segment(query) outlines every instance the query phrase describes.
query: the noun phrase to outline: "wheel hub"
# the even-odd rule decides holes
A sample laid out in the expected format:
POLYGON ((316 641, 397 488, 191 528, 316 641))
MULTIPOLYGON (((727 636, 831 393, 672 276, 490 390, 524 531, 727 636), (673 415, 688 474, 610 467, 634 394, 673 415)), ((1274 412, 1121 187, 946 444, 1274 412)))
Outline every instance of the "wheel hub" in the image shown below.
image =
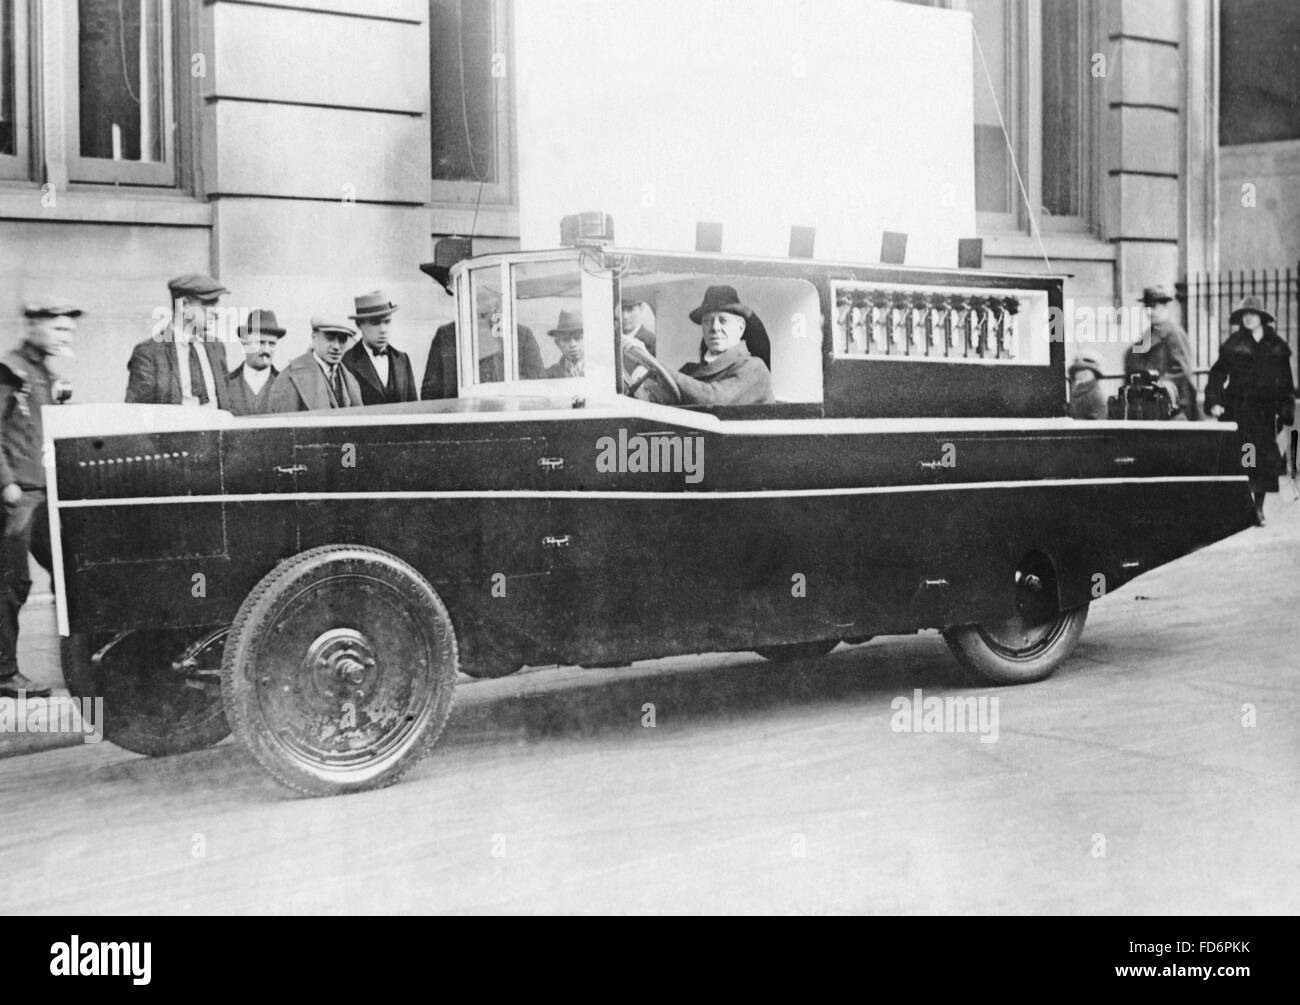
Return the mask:
POLYGON ((370 642, 362 633, 350 628, 336 628, 321 634, 310 646, 304 660, 304 674, 313 684, 317 692, 324 697, 340 699, 366 698, 374 686, 379 675, 374 650, 370 642))

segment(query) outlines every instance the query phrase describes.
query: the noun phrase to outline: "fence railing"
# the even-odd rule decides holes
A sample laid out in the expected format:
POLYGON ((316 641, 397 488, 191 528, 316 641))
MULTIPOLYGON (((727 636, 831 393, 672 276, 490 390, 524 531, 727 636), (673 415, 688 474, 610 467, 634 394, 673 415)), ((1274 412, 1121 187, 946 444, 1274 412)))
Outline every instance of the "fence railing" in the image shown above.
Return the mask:
POLYGON ((1277 332, 1293 350, 1293 364, 1300 352, 1300 265, 1293 269, 1259 269, 1189 274, 1185 282, 1178 284, 1177 292, 1198 370, 1207 370, 1217 359, 1219 346, 1231 332, 1229 316, 1243 296, 1255 295, 1276 318, 1277 332))

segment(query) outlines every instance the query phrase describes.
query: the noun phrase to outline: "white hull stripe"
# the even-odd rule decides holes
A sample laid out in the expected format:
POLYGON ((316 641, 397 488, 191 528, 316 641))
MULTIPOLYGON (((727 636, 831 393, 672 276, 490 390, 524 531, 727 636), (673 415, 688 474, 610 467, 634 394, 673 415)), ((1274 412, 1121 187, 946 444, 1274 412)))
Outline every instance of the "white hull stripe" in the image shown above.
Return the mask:
POLYGON ((1226 476, 1172 476, 1141 478, 1049 479, 1026 481, 992 481, 988 482, 808 489, 713 491, 522 490, 301 492, 201 495, 60 501, 58 509, 163 505, 189 505, 360 500, 391 501, 480 499, 553 499, 701 501, 831 497, 1004 489, 1078 487, 1157 484, 1216 483, 1248 483, 1246 475, 1226 476))

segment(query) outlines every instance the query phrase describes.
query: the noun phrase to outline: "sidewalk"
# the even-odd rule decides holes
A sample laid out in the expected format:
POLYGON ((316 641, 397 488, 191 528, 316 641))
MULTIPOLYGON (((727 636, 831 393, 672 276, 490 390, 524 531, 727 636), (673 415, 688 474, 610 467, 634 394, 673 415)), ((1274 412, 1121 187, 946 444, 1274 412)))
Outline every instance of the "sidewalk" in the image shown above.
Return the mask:
POLYGON ((66 705, 68 694, 63 682, 60 664, 60 640, 57 633, 53 597, 46 593, 31 596, 20 614, 19 662, 23 673, 35 682, 55 689, 50 699, 28 699, 26 711, 10 699, 0 699, 0 703, 8 707, 0 711, 0 758, 81 744, 84 740, 80 715, 73 709, 70 722, 67 710, 59 707, 66 705), (71 732, 16 732, 16 717, 24 716, 24 724, 37 723, 41 729, 54 728, 60 717, 71 732))

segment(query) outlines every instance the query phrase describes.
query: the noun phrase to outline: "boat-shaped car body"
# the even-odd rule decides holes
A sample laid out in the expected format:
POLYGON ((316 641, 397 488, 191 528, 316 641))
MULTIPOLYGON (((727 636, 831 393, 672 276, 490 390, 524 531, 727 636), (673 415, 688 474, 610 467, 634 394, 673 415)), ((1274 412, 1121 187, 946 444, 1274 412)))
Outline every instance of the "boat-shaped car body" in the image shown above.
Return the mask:
POLYGON ((54 468, 50 501, 65 674, 74 693, 104 695, 107 736, 127 748, 157 755, 213 744, 233 728, 275 777, 308 793, 333 793, 391 783, 432 745, 448 715, 456 672, 496 677, 533 664, 605 665, 700 651, 754 650, 776 660, 809 656, 874 636, 940 629, 965 667, 986 683, 1019 683, 1045 678, 1070 654, 1091 603, 1140 574, 1251 525, 1254 511, 1231 424, 1073 420, 1067 417, 1061 278, 648 252, 591 246, 471 258, 453 269, 457 321, 440 331, 432 356, 449 369, 456 396, 402 405, 248 417, 168 406, 59 406, 48 416, 54 468), (748 347, 769 369, 773 401, 690 404, 673 375, 701 358, 701 331, 690 315, 720 285, 743 302, 748 347), (582 318, 582 364, 565 368, 556 337, 582 318), (648 325, 624 333, 624 303, 648 325))

